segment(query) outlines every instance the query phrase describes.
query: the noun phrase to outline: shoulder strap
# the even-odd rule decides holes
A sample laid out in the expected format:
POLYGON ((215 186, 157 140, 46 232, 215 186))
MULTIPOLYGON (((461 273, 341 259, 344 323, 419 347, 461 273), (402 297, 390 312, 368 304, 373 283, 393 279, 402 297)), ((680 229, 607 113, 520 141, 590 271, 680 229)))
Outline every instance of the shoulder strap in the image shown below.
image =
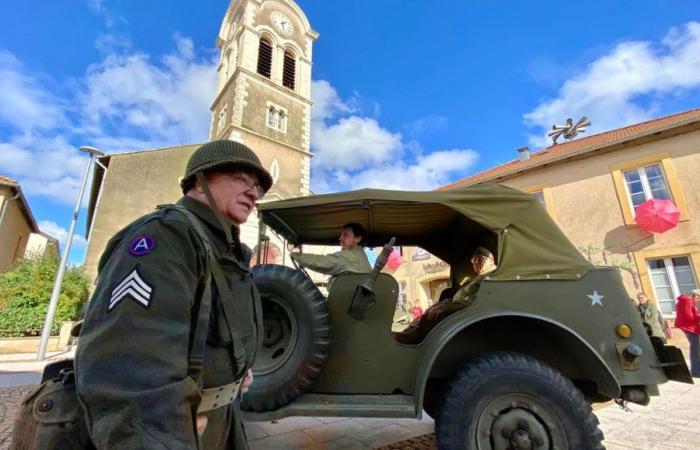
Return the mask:
POLYGON ((193 335, 193 339, 190 345, 188 360, 188 375, 201 384, 203 381, 202 377, 205 351, 211 311, 211 265, 215 258, 208 239, 197 218, 185 208, 179 205, 164 205, 163 209, 174 209, 183 214, 192 225, 205 248, 206 262, 204 270, 205 287, 199 305, 199 309, 193 335))
MULTIPOLYGON (((212 277, 217 288, 221 294, 223 300, 221 303, 225 321, 229 324, 229 328, 232 339, 234 356, 238 367, 248 368, 246 351, 239 334, 240 326, 232 326, 233 322, 238 316, 232 311, 233 305, 233 297, 221 267, 214 255, 209 239, 200 222, 190 211, 180 205, 172 205, 171 207, 184 214, 193 226, 204 246, 207 254, 208 265, 207 272, 207 320, 204 332, 200 333, 199 326, 199 318, 193 342, 193 349, 190 355, 198 355, 201 351, 202 361, 205 349, 206 341, 206 331, 208 331, 208 321, 211 310, 211 294, 210 281, 212 277)), ((200 319, 204 308, 200 306, 200 319)))
POLYGON ((236 367, 241 367, 245 370, 248 370, 248 364, 246 352, 239 331, 243 329, 240 320, 240 314, 236 314, 233 310, 234 297, 224 275, 224 272, 219 263, 215 262, 211 267, 211 272, 222 299, 221 304, 221 308, 224 314, 224 319, 228 325, 229 332, 231 333, 231 339, 233 342, 233 356, 236 360, 236 367))

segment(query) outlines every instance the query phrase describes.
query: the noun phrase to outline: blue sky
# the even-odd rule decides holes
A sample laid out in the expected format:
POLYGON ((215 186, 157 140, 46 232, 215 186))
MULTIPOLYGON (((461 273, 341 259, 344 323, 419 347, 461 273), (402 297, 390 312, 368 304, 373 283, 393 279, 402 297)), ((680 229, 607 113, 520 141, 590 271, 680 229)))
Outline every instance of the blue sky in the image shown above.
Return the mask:
MULTIPOLYGON (((575 6, 558 2, 501 2, 497 9, 492 2, 379 0, 298 0, 320 37, 314 48, 312 149, 317 153, 312 166, 312 188, 317 192, 368 187, 431 189, 517 157, 515 149, 528 144, 533 150, 548 145, 543 137, 552 123, 587 115, 593 123, 589 131, 593 133, 700 106, 700 9, 696 1, 595 1, 575 6)), ((213 45, 228 4, 226 0, 189 1, 83 0, 63 1, 5 0, 0 3, 0 173, 19 180, 43 229, 64 238, 86 160, 76 149, 82 145, 95 145, 109 153, 204 141, 207 136, 218 55, 213 45)), ((85 248, 82 219, 70 262, 81 263, 85 248)))

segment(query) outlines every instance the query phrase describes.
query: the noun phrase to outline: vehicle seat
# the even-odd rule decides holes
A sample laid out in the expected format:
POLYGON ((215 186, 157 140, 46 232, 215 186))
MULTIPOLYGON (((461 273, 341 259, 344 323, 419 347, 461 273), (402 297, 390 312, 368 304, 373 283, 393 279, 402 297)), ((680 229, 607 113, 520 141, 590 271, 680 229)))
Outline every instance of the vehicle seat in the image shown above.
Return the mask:
POLYGON ((348 309, 348 314, 356 320, 363 320, 365 312, 376 303, 376 297, 374 291, 374 284, 381 270, 386 264, 390 255, 393 250, 393 246, 396 238, 392 237, 388 243, 384 245, 382 250, 378 257, 372 270, 367 276, 365 280, 357 286, 348 309))
POLYGON ((448 300, 452 299, 452 298, 460 287, 456 286, 454 287, 448 287, 442 290, 442 291, 438 299, 438 303, 448 300))

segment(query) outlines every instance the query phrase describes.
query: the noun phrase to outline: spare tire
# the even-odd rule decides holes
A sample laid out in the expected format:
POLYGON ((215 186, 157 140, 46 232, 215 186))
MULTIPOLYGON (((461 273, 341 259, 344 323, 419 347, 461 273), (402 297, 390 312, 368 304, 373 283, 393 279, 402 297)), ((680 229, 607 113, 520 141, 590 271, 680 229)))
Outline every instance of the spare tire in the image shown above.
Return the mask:
POLYGON ((282 265, 259 265, 252 268, 253 279, 260 293, 263 312, 264 336, 253 367, 254 381, 248 392, 242 396, 241 406, 244 410, 260 412, 273 410, 285 405, 305 391, 317 376, 327 355, 329 343, 329 318, 324 297, 308 276, 297 270, 282 265))

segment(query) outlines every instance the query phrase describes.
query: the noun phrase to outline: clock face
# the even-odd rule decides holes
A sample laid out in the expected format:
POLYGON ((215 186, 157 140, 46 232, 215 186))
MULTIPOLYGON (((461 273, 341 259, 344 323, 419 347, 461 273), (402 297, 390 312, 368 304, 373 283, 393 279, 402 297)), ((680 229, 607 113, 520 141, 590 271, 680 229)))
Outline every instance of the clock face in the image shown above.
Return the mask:
POLYGON ((272 13, 271 18, 272 22, 276 29, 282 33, 287 34, 291 34, 293 31, 293 27, 290 19, 283 14, 276 11, 272 13))

